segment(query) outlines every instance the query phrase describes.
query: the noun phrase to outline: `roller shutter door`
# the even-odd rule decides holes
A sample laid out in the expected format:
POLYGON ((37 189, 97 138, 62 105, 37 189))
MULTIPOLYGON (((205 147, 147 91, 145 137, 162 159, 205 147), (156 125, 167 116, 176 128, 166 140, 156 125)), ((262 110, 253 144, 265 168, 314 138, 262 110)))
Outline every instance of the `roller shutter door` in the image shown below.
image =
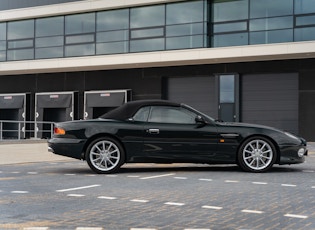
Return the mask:
POLYGON ((174 78, 168 78, 168 89, 167 91, 168 99, 175 102, 183 103, 187 104, 204 113, 214 118, 217 118, 218 111, 217 113, 216 99, 215 94, 216 96, 215 83, 215 77, 201 77, 196 77, 174 78))
POLYGON ((298 73, 286 73, 284 74, 271 74, 245 75, 242 79, 242 121, 244 122, 260 124, 271 126, 294 133, 298 133, 298 73))

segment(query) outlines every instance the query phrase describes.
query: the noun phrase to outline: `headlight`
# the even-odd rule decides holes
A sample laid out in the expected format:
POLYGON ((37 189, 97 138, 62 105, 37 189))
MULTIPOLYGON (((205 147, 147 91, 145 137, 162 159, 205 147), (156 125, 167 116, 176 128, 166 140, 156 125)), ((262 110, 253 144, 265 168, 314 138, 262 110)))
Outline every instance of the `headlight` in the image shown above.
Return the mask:
POLYGON ((298 151, 298 155, 299 157, 303 157, 305 153, 306 150, 304 148, 300 148, 298 151))

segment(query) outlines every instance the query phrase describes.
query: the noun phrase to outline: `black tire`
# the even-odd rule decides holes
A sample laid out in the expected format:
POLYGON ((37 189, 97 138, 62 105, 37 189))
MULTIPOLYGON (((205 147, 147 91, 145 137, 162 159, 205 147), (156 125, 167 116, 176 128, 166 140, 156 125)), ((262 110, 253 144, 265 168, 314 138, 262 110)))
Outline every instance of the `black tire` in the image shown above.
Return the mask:
POLYGON ((266 138, 262 137, 252 137, 245 141, 241 146, 238 153, 238 164, 244 171, 251 172, 256 172, 256 173, 268 171, 273 165, 277 158, 277 154, 276 149, 274 145, 271 141, 266 138))
POLYGON ((86 159, 89 166, 94 172, 101 174, 108 174, 116 172, 119 170, 125 159, 125 155, 124 150, 120 143, 114 139, 109 137, 101 137, 91 142, 88 147, 86 151, 86 159))

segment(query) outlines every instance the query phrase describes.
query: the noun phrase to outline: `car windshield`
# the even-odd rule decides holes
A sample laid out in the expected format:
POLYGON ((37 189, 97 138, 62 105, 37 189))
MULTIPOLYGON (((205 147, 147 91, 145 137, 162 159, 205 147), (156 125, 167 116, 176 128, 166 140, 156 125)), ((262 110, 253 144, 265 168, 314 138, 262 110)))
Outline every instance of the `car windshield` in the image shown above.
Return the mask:
POLYGON ((200 115, 201 115, 207 119, 211 122, 216 122, 214 121, 216 120, 211 117, 193 108, 192 107, 185 104, 181 104, 182 106, 200 115))

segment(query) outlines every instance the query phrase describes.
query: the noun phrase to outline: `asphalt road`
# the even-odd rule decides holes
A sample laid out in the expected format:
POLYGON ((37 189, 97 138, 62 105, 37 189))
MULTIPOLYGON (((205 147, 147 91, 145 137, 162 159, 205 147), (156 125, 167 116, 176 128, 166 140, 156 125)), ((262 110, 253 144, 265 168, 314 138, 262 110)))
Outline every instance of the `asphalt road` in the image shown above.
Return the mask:
POLYGON ((124 230, 155 229, 159 230, 180 229, 226 229, 230 230, 257 229, 315 229, 315 154, 310 154, 304 164, 285 166, 275 166, 270 172, 261 174, 245 173, 234 165, 214 166, 187 164, 161 165, 151 164, 131 164, 123 166, 121 172, 113 175, 97 175, 90 170, 85 162, 75 161, 42 162, 1 165, 0 172, 0 229, 40 230, 44 229, 83 230, 115 229, 124 230))

